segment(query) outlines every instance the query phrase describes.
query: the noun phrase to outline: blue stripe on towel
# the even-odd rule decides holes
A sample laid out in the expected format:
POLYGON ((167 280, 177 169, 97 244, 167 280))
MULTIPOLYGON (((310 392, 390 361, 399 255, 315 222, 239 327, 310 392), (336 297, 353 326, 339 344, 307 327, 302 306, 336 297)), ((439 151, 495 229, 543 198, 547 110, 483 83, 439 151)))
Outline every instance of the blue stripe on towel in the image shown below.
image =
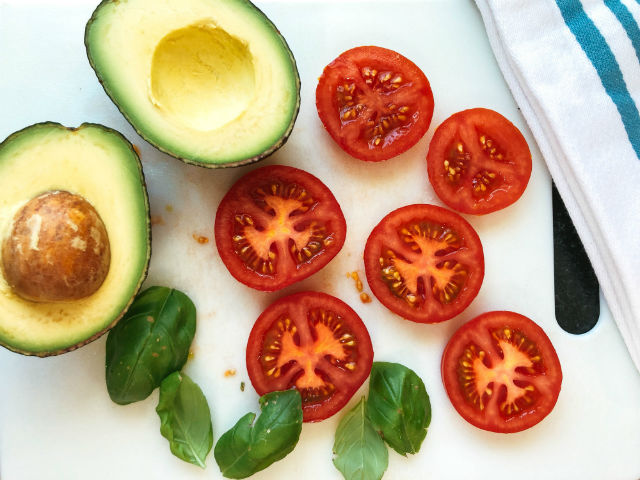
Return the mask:
POLYGON ((631 41, 636 53, 637 58, 640 62, 640 29, 631 13, 625 5, 619 0, 604 0, 605 5, 611 10, 622 25, 631 41))
POLYGON ((640 116, 638 109, 630 95, 619 66, 614 55, 603 36, 584 10, 579 0, 556 0, 565 22, 577 40, 596 70, 606 91, 616 106, 619 112, 630 142, 638 158, 640 159, 640 116))

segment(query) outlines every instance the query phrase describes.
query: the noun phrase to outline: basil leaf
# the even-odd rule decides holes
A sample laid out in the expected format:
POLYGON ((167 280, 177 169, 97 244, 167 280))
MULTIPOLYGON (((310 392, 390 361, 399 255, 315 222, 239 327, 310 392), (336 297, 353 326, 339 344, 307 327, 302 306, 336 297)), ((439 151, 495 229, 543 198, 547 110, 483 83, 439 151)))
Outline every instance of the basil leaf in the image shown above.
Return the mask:
POLYGON ((388 466, 388 451, 383 441, 372 425, 366 414, 366 401, 363 397, 356 407, 346 414, 340 422, 336 431, 333 450, 334 454, 333 463, 342 474, 346 480, 380 480, 388 466))
POLYGON ((381 432, 383 439, 397 452, 402 455, 417 453, 427 433, 431 418, 431 408, 430 401, 423 382, 417 374, 410 369, 400 364, 395 363, 373 362, 370 378, 368 404, 368 415, 375 429, 381 432))
POLYGON ((179 372, 175 372, 163 380, 160 386, 160 393, 158 405, 156 410, 161 420, 160 430, 162 435, 169 440, 171 452, 181 459, 204 468, 206 457, 213 444, 213 435, 210 411, 205 397, 200 387, 184 374, 179 372))
POLYGON ((300 393, 296 390, 270 392, 260 398, 261 414, 255 422, 256 413, 248 413, 239 420, 234 427, 222 435, 215 446, 214 455, 224 477, 238 479, 248 477, 266 468, 273 463, 283 458, 291 452, 298 442, 302 427, 302 409, 300 393))
POLYGON ((182 292, 165 287, 151 287, 138 295, 125 315, 109 333, 106 344, 106 382, 109 395, 115 403, 126 404, 145 399, 162 381, 167 375, 182 368, 187 359, 190 346, 195 334, 196 324, 196 311, 193 302, 182 292))

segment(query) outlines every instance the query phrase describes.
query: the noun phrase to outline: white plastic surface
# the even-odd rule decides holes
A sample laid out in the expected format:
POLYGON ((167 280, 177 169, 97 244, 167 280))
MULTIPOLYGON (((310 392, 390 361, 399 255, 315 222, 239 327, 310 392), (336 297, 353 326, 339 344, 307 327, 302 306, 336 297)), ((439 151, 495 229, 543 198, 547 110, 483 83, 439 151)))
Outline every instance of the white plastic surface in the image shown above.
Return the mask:
MULTIPOLYGON (((204 389, 212 411, 215 440, 249 410, 258 411, 257 397, 247 377, 244 359, 245 342, 254 320, 267 305, 285 294, 313 288, 342 298, 359 313, 369 328, 377 360, 401 362, 415 370, 424 380, 432 401, 433 421, 420 453, 407 459, 391 451, 385 480, 486 478, 499 479, 640 479, 640 381, 604 301, 600 322, 592 332, 578 337, 562 332, 554 318, 550 180, 546 168, 500 74, 489 47, 478 12, 471 0, 390 1, 261 1, 256 3, 281 30, 297 59, 302 83, 302 102, 299 117, 288 144, 261 165, 280 163, 301 167, 325 181, 341 204, 349 227, 344 249, 325 269, 309 279, 276 293, 258 293, 236 282, 223 267, 213 243, 213 218, 221 197, 237 178, 259 165, 227 170, 206 170, 184 164, 161 153, 139 138, 104 93, 86 59, 83 43, 84 27, 98 1, 0 1, 0 139, 32 123, 50 120, 74 127, 87 120, 116 128, 140 148, 154 217, 152 262, 146 285, 163 284, 188 292, 198 308, 198 330, 185 371, 204 389), (453 112, 476 106, 493 108, 511 119, 525 133, 534 153, 533 173, 526 193, 514 206, 486 217, 468 218, 480 235, 485 249, 486 275, 480 294, 465 313, 441 325, 420 325, 399 319, 375 301, 363 305, 347 272, 358 271, 364 279, 362 253, 367 235, 383 215, 402 205, 423 202, 440 204, 427 180, 425 154, 434 128, 453 112), (507 308, 529 316, 546 330, 563 362, 564 382, 556 408, 542 423, 527 431, 506 436, 482 431, 466 423, 451 406, 440 381, 440 356, 448 338, 459 325, 481 312, 507 308), (373 165, 350 158, 334 145, 319 121, 314 105, 316 81, 324 66, 344 50, 369 43, 397 50, 419 65, 431 81, 436 104, 432 125, 426 136, 409 152, 386 162, 373 165), (195 242, 193 234, 209 237, 208 245, 195 242), (237 370, 235 376, 224 377, 229 369, 237 370)), ((222 478, 211 454, 205 471, 172 457, 156 416, 157 391, 144 401, 122 408, 109 400, 104 381, 105 337, 77 351, 54 358, 28 358, 0 348, 0 476, 3 480, 168 479, 222 478)), ((304 425, 300 442, 292 454, 253 477, 257 480, 285 479, 328 480, 342 478, 331 462, 331 448, 340 414, 321 423, 304 425)), ((368 391, 366 383, 347 408, 368 391)))

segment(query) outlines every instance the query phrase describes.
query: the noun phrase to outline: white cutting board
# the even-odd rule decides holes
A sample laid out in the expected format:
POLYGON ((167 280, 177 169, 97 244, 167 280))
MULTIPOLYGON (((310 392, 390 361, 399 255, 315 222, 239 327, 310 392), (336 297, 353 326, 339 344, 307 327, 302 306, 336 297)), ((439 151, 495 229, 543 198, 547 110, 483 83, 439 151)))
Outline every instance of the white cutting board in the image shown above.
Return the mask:
MULTIPOLYGON (((33 123, 52 119, 72 127, 86 121, 103 123, 120 131, 141 149, 153 215, 163 222, 153 227, 153 253, 147 286, 158 284, 176 287, 189 294, 198 308, 198 330, 186 371, 203 389, 211 407, 215 441, 245 413, 259 408, 245 369, 244 348, 252 323, 266 306, 283 295, 305 289, 317 289, 342 298, 359 313, 369 328, 377 360, 401 362, 415 370, 424 380, 432 401, 433 421, 420 453, 407 459, 391 451, 386 480, 487 478, 500 479, 640 479, 640 376, 634 368, 604 301, 599 325, 585 336, 572 336, 559 329, 554 317, 550 178, 532 138, 500 74, 472 0, 391 1, 261 1, 257 3, 283 32, 298 62, 302 84, 302 100, 299 118, 288 144, 262 164, 281 163, 304 168, 325 181, 341 204, 349 227, 344 249, 322 272, 277 294, 258 293, 236 282, 224 268, 212 243, 200 245, 192 234, 212 237, 214 213, 223 194, 236 179, 256 166, 217 171, 188 166, 159 152, 139 138, 103 92, 85 56, 83 42, 84 25, 98 1, 0 1, 0 138, 33 123), (383 215, 400 206, 420 202, 440 203, 427 181, 425 154, 435 126, 457 110, 479 106, 497 109, 522 129, 534 153, 532 178, 525 194, 513 207, 481 218, 468 218, 483 240, 486 259, 486 278, 477 298, 463 315, 439 325, 417 325, 394 316, 377 302, 362 304, 348 272, 358 270, 364 279, 362 252, 368 234, 383 215), (564 373, 563 387, 556 408, 542 423, 526 432, 504 436, 481 431, 462 420, 449 403, 439 377, 440 356, 447 340, 456 328, 475 315, 492 309, 511 309, 533 318, 545 329, 559 353, 564 373), (436 102, 433 124, 425 137, 410 151, 385 163, 371 164, 352 159, 335 146, 323 130, 314 106, 315 83, 324 66, 345 49, 370 43, 397 50, 418 64, 430 79, 436 102), (224 377, 227 369, 236 369, 236 376, 224 377)), ((0 476, 1 480, 148 479, 222 478, 211 454, 205 471, 172 457, 156 416, 157 391, 148 400, 125 407, 110 402, 104 382, 105 337, 77 351, 47 360, 21 356, 0 348, 0 476)), ((305 425, 295 452, 252 478, 326 480, 342 478, 331 462, 331 448, 340 414, 321 423, 305 425)), ((347 408, 367 391, 366 383, 347 408)))

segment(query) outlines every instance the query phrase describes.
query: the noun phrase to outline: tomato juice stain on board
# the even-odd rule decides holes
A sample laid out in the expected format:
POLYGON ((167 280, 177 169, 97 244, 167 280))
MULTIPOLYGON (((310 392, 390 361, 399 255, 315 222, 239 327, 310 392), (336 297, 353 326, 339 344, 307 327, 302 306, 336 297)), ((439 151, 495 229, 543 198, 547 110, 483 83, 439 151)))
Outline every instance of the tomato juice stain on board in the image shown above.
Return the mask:
POLYGON ((372 299, 371 298, 367 293, 363 292, 361 293, 360 294, 360 299, 362 303, 371 303, 372 299))
POLYGON ((365 292, 363 292, 363 284, 361 280, 357 271, 347 273, 347 277, 353 279, 357 290, 359 293, 359 297, 362 303, 371 303, 371 297, 365 292))
POLYGON ((209 238, 205 236, 199 235, 195 233, 193 234, 192 235, 193 239, 197 241, 199 244, 203 245, 209 243, 209 238))
POLYGON ((152 226, 159 225, 165 225, 165 223, 163 217, 159 215, 151 215, 150 221, 152 226))
POLYGON ((352 279, 355 283, 356 288, 358 292, 362 292, 363 290, 363 285, 361 280, 357 271, 355 271, 347 273, 347 277, 352 279))

